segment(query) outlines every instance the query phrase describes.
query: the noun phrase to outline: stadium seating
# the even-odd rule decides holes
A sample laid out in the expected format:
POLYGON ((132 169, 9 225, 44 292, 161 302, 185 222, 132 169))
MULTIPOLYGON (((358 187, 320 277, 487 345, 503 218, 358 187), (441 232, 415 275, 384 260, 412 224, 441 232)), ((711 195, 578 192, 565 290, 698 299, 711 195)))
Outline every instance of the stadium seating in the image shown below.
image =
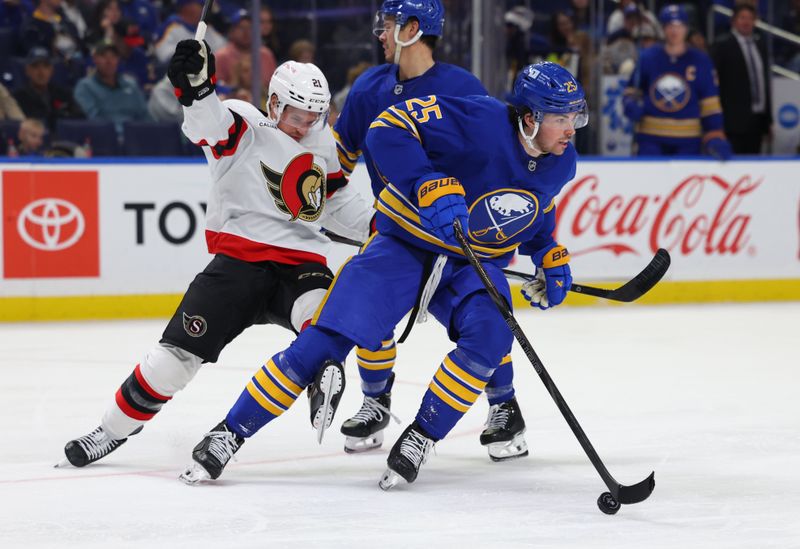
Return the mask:
POLYGON ((72 142, 81 145, 90 144, 93 156, 118 156, 122 153, 119 143, 118 135, 113 122, 108 121, 60 119, 57 123, 56 130, 56 138, 72 142))
POLYGON ((124 145, 124 154, 130 156, 180 156, 184 154, 179 124, 175 122, 140 122, 129 121, 124 123, 123 137, 124 145))

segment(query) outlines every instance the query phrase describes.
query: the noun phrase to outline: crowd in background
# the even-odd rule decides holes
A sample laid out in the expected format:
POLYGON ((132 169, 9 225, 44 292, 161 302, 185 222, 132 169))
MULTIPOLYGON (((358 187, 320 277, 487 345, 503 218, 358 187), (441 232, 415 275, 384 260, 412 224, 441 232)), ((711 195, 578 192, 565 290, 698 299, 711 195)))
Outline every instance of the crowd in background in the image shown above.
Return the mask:
MULTIPOLYGON (((180 122, 183 114, 165 75, 166 66, 177 42, 193 36, 202 8, 202 0, 0 0, 0 120, 31 121, 0 129, 0 151, 10 155, 41 154, 57 139, 60 120, 105 120, 113 122, 121 141, 126 121, 180 122)), ((250 14, 248 0, 216 0, 205 39, 215 51, 219 94, 256 103, 263 108, 269 79, 277 64, 289 59, 318 63, 329 78, 333 94, 332 118, 341 107, 350 84, 367 66, 378 61, 376 42, 372 31, 372 15, 380 2, 370 0, 262 1, 260 13, 250 14), (260 28, 261 97, 252 97, 251 39, 253 23, 260 28)), ((562 3, 543 0, 499 0, 506 15, 506 65, 509 78, 523 65, 542 59, 559 62, 583 81, 592 110, 598 109, 594 83, 601 74, 631 75, 641 51, 665 38, 656 15, 667 1, 607 0, 571 0, 562 3)), ((730 27, 730 19, 710 12, 713 3, 733 8, 735 0, 699 0, 681 3, 689 15, 690 45, 709 52, 730 27), (706 35, 713 26, 715 37, 706 35)), ((751 3, 758 17, 790 32, 800 33, 800 0, 736 0, 751 3)), ((776 39, 765 53, 764 65, 778 64, 800 73, 800 49, 794 44, 776 39)), ((444 29, 469 24, 468 1, 445 0, 448 16, 444 29)), ((577 146, 581 152, 594 152, 589 132, 579 133, 577 146)), ((465 55, 454 60, 450 50, 440 57, 469 67, 465 55)), ((448 48, 458 47, 459 40, 445 40, 448 48)), ((86 152, 70 148, 67 154, 86 152)))

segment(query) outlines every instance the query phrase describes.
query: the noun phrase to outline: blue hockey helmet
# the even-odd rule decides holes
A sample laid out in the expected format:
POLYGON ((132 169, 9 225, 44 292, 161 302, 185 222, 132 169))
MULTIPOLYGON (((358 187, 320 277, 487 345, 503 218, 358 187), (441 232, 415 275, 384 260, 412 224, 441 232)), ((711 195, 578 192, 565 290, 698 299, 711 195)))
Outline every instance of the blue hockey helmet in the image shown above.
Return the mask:
POLYGON ((379 11, 379 15, 384 17, 391 16, 395 18, 395 22, 398 27, 404 26, 410 18, 417 18, 422 35, 442 36, 445 10, 441 0, 384 0, 379 11))
POLYGON ((688 16, 683 6, 679 4, 672 4, 664 6, 659 14, 659 20, 661 24, 665 26, 674 22, 679 22, 685 25, 688 25, 688 16))
POLYGON ((523 67, 515 81, 510 101, 517 111, 517 124, 522 137, 530 147, 535 148, 534 139, 546 114, 564 114, 577 113, 572 123, 573 129, 583 128, 588 122, 588 113, 584 92, 580 84, 568 70, 553 62, 540 62, 523 67), (531 111, 535 124, 532 134, 528 134, 524 129, 522 112, 527 108, 531 111))
POLYGON ((516 108, 529 107, 536 122, 541 122, 545 113, 558 113, 562 114, 576 112, 580 114, 575 121, 575 129, 582 127, 588 123, 587 107, 584 92, 581 85, 568 70, 553 62, 541 62, 526 66, 519 73, 514 84, 511 102, 516 108))

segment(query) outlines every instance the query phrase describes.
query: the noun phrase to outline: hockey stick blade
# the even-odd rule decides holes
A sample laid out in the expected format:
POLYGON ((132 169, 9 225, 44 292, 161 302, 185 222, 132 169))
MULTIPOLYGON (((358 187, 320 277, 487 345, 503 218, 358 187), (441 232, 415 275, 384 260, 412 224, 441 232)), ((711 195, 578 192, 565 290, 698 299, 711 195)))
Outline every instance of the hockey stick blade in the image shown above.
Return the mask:
MULTIPOLYGON (((648 264, 640 273, 620 287, 615 289, 606 289, 574 283, 570 287, 570 291, 614 301, 627 302, 632 302, 643 296, 659 282, 667 271, 671 262, 669 254, 665 249, 659 249, 655 255, 648 264)), ((508 276, 527 281, 532 279, 534 275, 504 268, 503 272, 508 276)))
POLYGON ((620 504, 631 504, 643 501, 649 497, 655 487, 654 472, 641 482, 630 486, 622 485, 610 474, 582 428, 516 320, 508 304, 489 277, 479 260, 470 246, 457 218, 453 224, 455 236, 462 251, 482 282, 487 292, 538 375, 570 428, 592 464, 616 501, 620 504))
POLYGON ((617 485, 616 494, 613 488, 611 491, 617 501, 622 504, 634 504, 643 501, 649 497, 655 487, 654 472, 650 472, 652 473, 645 479, 636 484, 628 486, 624 485, 617 485))

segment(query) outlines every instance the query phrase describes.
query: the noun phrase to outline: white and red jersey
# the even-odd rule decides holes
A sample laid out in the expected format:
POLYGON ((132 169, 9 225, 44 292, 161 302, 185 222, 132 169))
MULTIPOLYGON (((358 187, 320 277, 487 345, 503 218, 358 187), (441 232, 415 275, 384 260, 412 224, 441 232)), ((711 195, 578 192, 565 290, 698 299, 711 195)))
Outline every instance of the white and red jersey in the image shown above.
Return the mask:
POLYGON ((323 226, 343 236, 360 241, 366 240, 374 211, 365 198, 347 183, 340 166, 332 133, 326 128, 312 130, 299 143, 283 132, 265 114, 249 103, 237 100, 221 101, 214 92, 184 109, 183 133, 193 142, 204 147, 213 182, 206 213, 206 236, 209 253, 220 253, 249 262, 269 260, 289 264, 315 262, 324 263, 331 242, 319 231, 323 226))

